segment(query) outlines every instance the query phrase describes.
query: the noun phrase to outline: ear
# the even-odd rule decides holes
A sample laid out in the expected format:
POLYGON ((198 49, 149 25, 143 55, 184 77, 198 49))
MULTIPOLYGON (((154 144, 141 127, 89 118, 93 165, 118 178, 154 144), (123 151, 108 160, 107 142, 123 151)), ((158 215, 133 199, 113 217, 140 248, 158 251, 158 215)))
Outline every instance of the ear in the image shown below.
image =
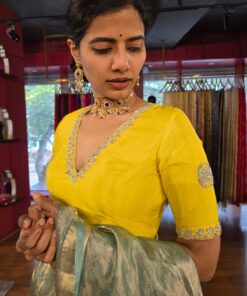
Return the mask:
POLYGON ((70 50, 70 52, 75 61, 75 63, 81 65, 80 54, 79 55, 79 50, 76 46, 74 42, 70 39, 68 39, 67 42, 67 44, 70 50))

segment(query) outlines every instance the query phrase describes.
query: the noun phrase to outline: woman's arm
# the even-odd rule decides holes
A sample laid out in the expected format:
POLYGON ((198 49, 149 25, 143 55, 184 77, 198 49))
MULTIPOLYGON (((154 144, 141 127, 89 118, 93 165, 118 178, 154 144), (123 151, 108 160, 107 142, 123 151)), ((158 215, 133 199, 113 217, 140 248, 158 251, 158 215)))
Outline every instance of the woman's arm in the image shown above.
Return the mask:
POLYGON ((196 266, 199 276, 200 282, 205 282, 209 281, 213 278, 216 269, 219 256, 220 248, 220 236, 216 236, 212 239, 200 240, 186 240, 181 238, 177 238, 177 243, 181 245, 186 252, 191 256, 196 266))

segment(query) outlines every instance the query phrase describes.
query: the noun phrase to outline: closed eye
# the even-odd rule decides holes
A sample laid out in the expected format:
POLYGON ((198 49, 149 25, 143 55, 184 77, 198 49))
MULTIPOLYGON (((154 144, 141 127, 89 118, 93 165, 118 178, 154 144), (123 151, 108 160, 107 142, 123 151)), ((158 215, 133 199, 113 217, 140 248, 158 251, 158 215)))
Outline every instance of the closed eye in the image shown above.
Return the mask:
POLYGON ((128 51, 136 53, 137 52, 139 52, 143 49, 140 47, 128 47, 128 51))
POLYGON ((103 48, 97 49, 99 48, 93 48, 94 51, 98 54, 105 54, 109 53, 112 49, 113 48, 103 48))

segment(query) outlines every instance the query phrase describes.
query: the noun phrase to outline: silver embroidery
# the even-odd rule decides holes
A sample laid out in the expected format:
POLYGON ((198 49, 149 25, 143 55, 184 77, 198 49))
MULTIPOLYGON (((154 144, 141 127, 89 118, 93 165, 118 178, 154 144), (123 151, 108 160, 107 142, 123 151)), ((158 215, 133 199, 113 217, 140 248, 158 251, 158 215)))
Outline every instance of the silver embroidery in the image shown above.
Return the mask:
POLYGON ((188 239, 196 239, 201 240, 208 239, 212 239, 213 237, 221 235, 221 226, 222 225, 218 224, 217 225, 213 227, 203 228, 199 228, 195 230, 187 229, 176 228, 176 231, 179 238, 188 239))
POLYGON ((200 164, 198 168, 198 178, 199 182, 203 187, 207 188, 212 186, 214 181, 213 178, 212 172, 209 164, 207 163, 203 163, 205 164, 200 164))
POLYGON ((115 142, 116 138, 120 136, 120 134, 124 132, 127 128, 133 124, 135 119, 139 117, 143 112, 151 108, 154 105, 150 103, 142 107, 133 112, 129 119, 122 124, 113 132, 111 136, 106 139, 105 143, 99 147, 86 164, 80 171, 77 171, 75 166, 76 150, 77 132, 83 116, 90 110, 91 106, 87 108, 81 113, 78 116, 73 126, 71 134, 69 138, 68 147, 68 151, 66 161, 66 165, 67 169, 66 174, 70 176, 73 182, 76 182, 78 178, 83 178, 92 165, 96 160, 98 156, 106 147, 115 142))

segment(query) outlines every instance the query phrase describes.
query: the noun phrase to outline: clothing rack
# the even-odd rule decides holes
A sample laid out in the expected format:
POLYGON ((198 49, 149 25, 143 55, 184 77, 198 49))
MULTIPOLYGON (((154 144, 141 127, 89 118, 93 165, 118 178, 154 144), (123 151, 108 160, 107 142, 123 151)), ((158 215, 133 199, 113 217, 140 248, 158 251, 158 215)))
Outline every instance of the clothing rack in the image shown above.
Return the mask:
POLYGON ((182 91, 200 91, 225 90, 233 88, 240 88, 244 87, 244 76, 234 75, 223 75, 219 76, 210 76, 188 77, 184 76, 180 78, 179 77, 169 78, 164 78, 164 84, 159 93, 171 92, 182 91))
POLYGON ((247 173, 246 157, 247 153, 246 146, 247 135, 246 122, 246 93, 244 83, 247 79, 244 76, 226 75, 219 77, 184 77, 180 80, 176 79, 166 79, 162 89, 164 105, 173 106, 182 110, 188 117, 202 142, 213 172, 217 197, 225 206, 228 202, 236 204, 247 203, 246 179, 247 173))

